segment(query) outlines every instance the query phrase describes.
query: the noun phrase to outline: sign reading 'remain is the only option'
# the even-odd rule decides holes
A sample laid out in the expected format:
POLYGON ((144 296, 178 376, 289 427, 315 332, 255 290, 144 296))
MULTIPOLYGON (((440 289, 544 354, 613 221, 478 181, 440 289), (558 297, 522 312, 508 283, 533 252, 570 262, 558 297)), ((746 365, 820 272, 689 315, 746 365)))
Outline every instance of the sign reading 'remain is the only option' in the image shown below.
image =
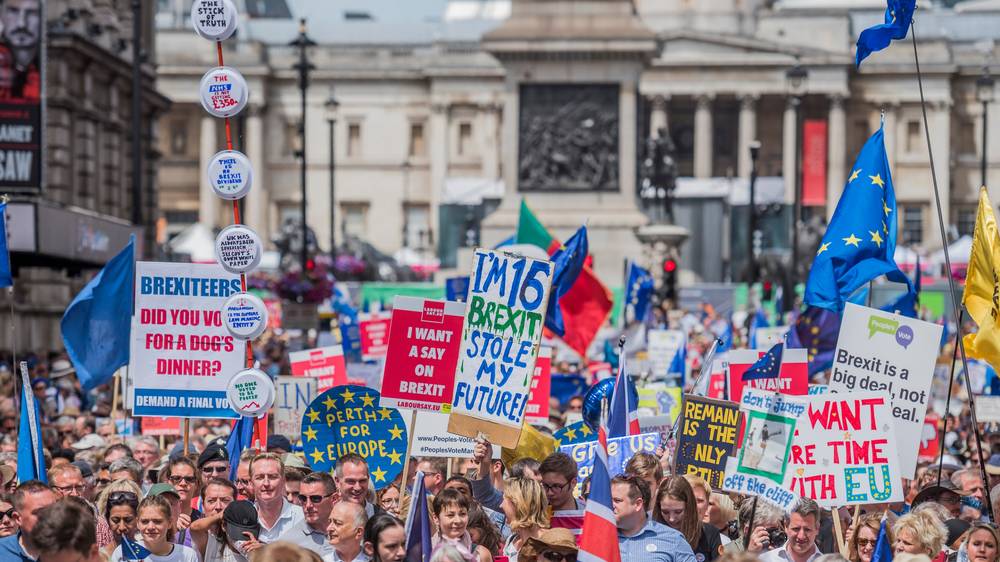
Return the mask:
POLYGON ((462 332, 463 336, 456 375, 449 432, 470 437, 484 436, 492 442, 510 448, 517 446, 540 344, 553 274, 553 263, 511 253, 478 249, 474 254, 468 301, 462 332))
POLYGON ((385 363, 381 393, 381 406, 437 411, 446 410, 454 391, 455 370, 458 360, 465 303, 397 296, 394 300, 389 332, 388 350, 385 363))
POLYGON ((129 374, 132 379, 133 412, 137 416, 236 417, 226 393, 228 380, 245 367, 245 342, 236 338, 227 331, 222 318, 223 305, 232 296, 241 292, 240 276, 225 272, 219 265, 177 263, 137 262, 136 267, 135 310, 132 323, 129 374))

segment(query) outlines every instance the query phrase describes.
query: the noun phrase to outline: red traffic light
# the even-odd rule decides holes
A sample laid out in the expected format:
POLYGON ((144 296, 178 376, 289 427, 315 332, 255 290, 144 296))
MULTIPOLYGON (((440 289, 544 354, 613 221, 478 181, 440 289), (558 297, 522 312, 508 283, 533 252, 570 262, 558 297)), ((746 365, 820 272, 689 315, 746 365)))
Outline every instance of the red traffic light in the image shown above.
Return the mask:
POLYGON ((315 261, 312 259, 307 259, 305 265, 306 270, 309 271, 313 271, 315 268, 315 261))
POLYGON ((672 259, 668 259, 663 262, 663 271, 667 273, 671 273, 675 272, 677 268, 677 264, 676 260, 672 259))
POLYGON ((763 289, 764 291, 769 292, 773 289, 773 285, 771 281, 764 281, 763 285, 763 289))

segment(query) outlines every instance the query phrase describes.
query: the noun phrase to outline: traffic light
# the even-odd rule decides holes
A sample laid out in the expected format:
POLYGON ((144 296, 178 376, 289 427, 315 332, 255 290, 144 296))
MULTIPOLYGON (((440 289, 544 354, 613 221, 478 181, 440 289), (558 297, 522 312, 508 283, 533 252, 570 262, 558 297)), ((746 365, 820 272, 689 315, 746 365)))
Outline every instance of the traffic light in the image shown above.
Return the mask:
POLYGON ((765 280, 762 284, 762 301, 771 301, 773 297, 773 283, 769 280, 765 280))
POLYGON ((309 258, 306 260, 305 267, 306 271, 311 272, 315 270, 315 261, 313 258, 309 258))
POLYGON ((677 277, 678 263, 674 258, 668 257, 662 262, 663 277, 663 281, 659 291, 661 300, 676 300, 677 296, 676 288, 677 282, 677 277))

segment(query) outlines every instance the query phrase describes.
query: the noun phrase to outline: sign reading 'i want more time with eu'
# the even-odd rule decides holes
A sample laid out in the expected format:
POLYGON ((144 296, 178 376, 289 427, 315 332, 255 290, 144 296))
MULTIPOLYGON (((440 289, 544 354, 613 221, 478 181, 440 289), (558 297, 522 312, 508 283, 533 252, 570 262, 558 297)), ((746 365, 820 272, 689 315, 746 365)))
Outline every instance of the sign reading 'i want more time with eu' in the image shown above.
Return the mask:
POLYGON ((478 249, 474 255, 453 399, 448 432, 469 437, 483 436, 492 442, 510 448, 516 447, 520 433, 543 329, 553 272, 553 263, 506 252, 478 249))

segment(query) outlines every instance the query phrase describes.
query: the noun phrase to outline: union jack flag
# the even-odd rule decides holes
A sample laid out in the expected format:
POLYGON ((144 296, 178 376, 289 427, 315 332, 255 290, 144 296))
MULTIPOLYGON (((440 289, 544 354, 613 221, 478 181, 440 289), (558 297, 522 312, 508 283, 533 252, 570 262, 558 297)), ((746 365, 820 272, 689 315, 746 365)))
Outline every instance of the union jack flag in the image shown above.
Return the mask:
MULTIPOLYGON (((607 446, 609 431, 607 414, 602 411, 598 436, 598 445, 595 449, 596 454, 592 470, 590 490, 586 505, 579 547, 578 560, 582 562, 621 562, 621 555, 617 538, 618 534, 616 520, 613 508, 607 446)), ((621 414, 627 410, 626 392, 618 392, 622 379, 627 378, 624 374, 624 357, 623 357, 613 395, 622 394, 621 414)), ((633 409, 629 411, 629 427, 634 420, 638 434, 638 426, 633 403, 633 409)), ((617 402, 613 396, 611 409, 613 413, 617 402)), ((622 423, 626 418, 624 414, 620 415, 622 423)))
POLYGON ((615 438, 641 434, 638 420, 637 403, 638 394, 634 383, 626 373, 624 353, 620 360, 619 370, 614 387, 612 391, 611 400, 607 423, 607 438, 615 438))

